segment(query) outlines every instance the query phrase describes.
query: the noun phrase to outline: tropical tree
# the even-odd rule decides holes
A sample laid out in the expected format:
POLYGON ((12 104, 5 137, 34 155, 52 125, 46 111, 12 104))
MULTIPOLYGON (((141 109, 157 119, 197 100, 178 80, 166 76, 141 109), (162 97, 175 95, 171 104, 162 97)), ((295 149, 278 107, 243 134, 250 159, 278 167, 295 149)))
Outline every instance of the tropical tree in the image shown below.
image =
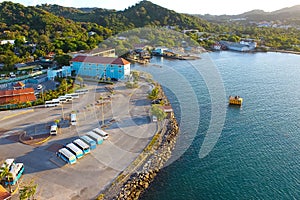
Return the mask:
POLYGON ((10 180, 12 177, 12 175, 9 169, 9 167, 7 163, 5 161, 4 165, 0 168, 1 173, 0 174, 1 181, 2 179, 6 179, 7 178, 9 183, 8 186, 9 184, 9 188, 10 192, 12 192, 11 183, 10 185, 10 180))
POLYGON ((26 101, 26 107, 31 107, 32 105, 33 104, 29 101, 26 101))
POLYGON ((79 83, 80 81, 80 87, 82 87, 83 83, 83 78, 79 76, 77 76, 76 79, 79 83))
POLYGON ((159 88, 157 87, 155 87, 148 96, 149 98, 149 99, 153 100, 158 98, 159 92, 159 88))
POLYGON ((20 189, 19 194, 19 199, 21 200, 23 200, 28 199, 26 200, 34 199, 34 195, 36 192, 37 186, 38 185, 33 183, 35 182, 31 181, 28 185, 23 186, 23 187, 24 188, 20 189))
POLYGON ((58 89, 59 89, 60 92, 61 90, 61 94, 63 94, 67 93, 68 89, 68 84, 66 79, 64 78, 61 82, 61 83, 58 89))
POLYGON ((161 109, 160 105, 154 104, 153 106, 152 104, 151 110, 151 114, 157 117, 158 121, 161 121, 166 118, 167 114, 168 113, 166 113, 161 109))

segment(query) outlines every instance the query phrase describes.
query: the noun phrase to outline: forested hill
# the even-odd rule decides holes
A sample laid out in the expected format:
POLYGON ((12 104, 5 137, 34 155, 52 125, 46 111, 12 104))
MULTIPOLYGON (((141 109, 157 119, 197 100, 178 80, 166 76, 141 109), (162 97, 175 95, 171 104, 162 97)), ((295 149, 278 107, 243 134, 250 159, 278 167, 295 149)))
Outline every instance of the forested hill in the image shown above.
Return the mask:
POLYGON ((171 10, 164 8, 153 3, 149 1, 142 1, 137 4, 128 8, 123 11, 110 10, 101 8, 91 9, 84 8, 82 9, 68 8, 56 5, 51 5, 45 4, 38 7, 53 13, 53 14, 71 19, 75 21, 86 22, 93 22, 108 28, 112 29, 115 33, 130 29, 132 28, 148 26, 175 26, 180 29, 193 28, 203 30, 210 25, 208 22, 197 17, 185 14, 181 14, 171 10))
POLYGON ((42 9, 34 7, 26 7, 20 4, 9 2, 1 2, 0 7, 1 29, 3 30, 8 29, 14 31, 14 30, 23 31, 31 31, 33 30, 37 32, 37 34, 46 34, 51 35, 58 32, 63 34, 66 32, 73 35, 85 33, 92 30, 99 32, 100 35, 111 34, 110 30, 91 23, 78 23, 71 20, 60 17, 53 14, 42 9))
POLYGON ((230 19, 237 19, 244 18, 248 21, 253 21, 257 22, 262 21, 278 21, 290 23, 294 23, 300 25, 300 4, 295 6, 281 9, 276 11, 270 12, 266 12, 262 10, 254 10, 237 15, 222 15, 218 16, 214 15, 197 15, 201 18, 205 19, 209 21, 217 22, 218 21, 222 21, 230 19))
MULTIPOLYGON (((57 16, 49 12, 39 8, 31 6, 27 7, 17 3, 7 2, 2 2, 0 5, 0 39, 3 40, 7 39, 12 40, 17 40, 17 45, 21 46, 25 42, 24 39, 29 42, 36 44, 37 46, 35 53, 36 57, 44 55, 48 52, 56 50, 58 52, 65 52, 80 50, 91 49, 97 46, 103 40, 111 36, 112 32, 110 29, 101 26, 94 23, 86 22, 75 22, 72 20, 57 16), (88 35, 91 30, 95 34, 92 36, 88 35)), ((26 49, 19 52, 20 57, 25 57, 25 53, 29 51, 26 49)), ((9 49, 0 49, 0 52, 8 52, 9 49)), ((9 48, 14 49, 11 47, 6 47, 9 48)))

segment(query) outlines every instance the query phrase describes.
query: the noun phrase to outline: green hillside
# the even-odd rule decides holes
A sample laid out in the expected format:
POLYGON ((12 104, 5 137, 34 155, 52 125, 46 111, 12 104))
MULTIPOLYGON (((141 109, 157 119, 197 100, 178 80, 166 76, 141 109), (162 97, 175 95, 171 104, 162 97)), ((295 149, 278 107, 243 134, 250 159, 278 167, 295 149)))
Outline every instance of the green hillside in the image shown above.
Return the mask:
POLYGON ((43 5, 39 7, 50 12, 56 15, 71 19, 75 21, 86 22, 93 22, 103 26, 112 29, 116 33, 126 30, 139 27, 152 26, 175 26, 179 29, 198 28, 196 29, 203 30, 210 25, 209 23, 197 17, 185 14, 181 14, 171 10, 164 8, 153 3, 149 1, 141 1, 141 2, 122 11, 111 10, 98 8, 96 9, 86 9, 88 8, 81 9, 67 8, 56 5, 43 5))
POLYGON ((4 63, 10 67, 16 62, 25 62, 32 59, 32 55, 35 59, 48 53, 54 51, 59 54, 75 51, 92 49, 98 46, 99 43, 112 35, 112 31, 94 23, 86 22, 75 22, 72 20, 57 16, 47 11, 37 7, 26 7, 20 4, 9 2, 2 2, 0 5, 0 40, 16 40, 14 45, 9 44, 0 46, 0 63, 4 63), (89 35, 89 31, 94 34, 89 35))
POLYGON ((245 22, 250 22, 250 21, 254 22, 267 21, 278 21, 283 22, 287 24, 290 23, 300 25, 300 5, 295 6, 281 9, 276 11, 270 12, 266 12, 262 10, 254 10, 237 15, 218 15, 220 16, 214 15, 195 15, 197 16, 212 22, 222 22, 234 19, 246 18, 245 22))

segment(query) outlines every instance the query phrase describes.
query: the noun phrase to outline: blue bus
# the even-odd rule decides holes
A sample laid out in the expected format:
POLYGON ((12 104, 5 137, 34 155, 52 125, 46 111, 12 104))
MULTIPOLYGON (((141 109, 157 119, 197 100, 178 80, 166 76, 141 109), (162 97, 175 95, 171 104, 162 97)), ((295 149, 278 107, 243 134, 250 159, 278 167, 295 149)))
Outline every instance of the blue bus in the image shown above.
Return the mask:
POLYGON ((75 155, 65 148, 62 148, 57 151, 59 152, 56 152, 57 156, 61 158, 66 162, 70 164, 72 164, 76 163, 76 157, 75 155))
POLYGON ((94 132, 92 131, 91 131, 86 134, 86 135, 93 139, 98 145, 103 143, 103 137, 102 137, 94 132))
POLYGON ((85 154, 90 153, 90 149, 89 145, 88 145, 80 139, 77 139, 73 141, 74 144, 81 149, 84 153, 85 154))
POLYGON ((74 144, 72 143, 70 143, 66 145, 66 148, 75 155, 77 159, 81 158, 84 155, 82 150, 74 144))
MULTIPOLYGON (((6 176, 4 181, 5 185, 15 185, 22 175, 24 171, 24 167, 23 163, 15 163, 14 159, 7 159, 3 165, 1 166, 4 167, 8 167, 10 173, 11 174, 6 176)), ((1 170, 0 172, 1 174, 1 170)))
POLYGON ((92 150, 96 148, 96 142, 92 139, 89 137, 85 135, 83 136, 81 136, 80 139, 90 146, 91 151, 92 150))

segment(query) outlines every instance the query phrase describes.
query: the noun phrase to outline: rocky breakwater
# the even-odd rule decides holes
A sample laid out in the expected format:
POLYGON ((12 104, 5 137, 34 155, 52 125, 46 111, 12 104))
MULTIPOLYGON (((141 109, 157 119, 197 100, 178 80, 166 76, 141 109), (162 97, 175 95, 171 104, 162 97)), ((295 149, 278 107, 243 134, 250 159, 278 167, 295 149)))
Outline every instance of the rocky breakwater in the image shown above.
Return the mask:
POLYGON ((165 130, 162 129, 162 131, 156 141, 156 144, 154 144, 152 149, 149 150, 149 156, 145 161, 143 166, 141 166, 139 170, 135 173, 131 175, 129 179, 125 182, 121 190, 121 191, 115 199, 121 200, 125 199, 127 200, 134 199, 138 199, 142 193, 147 189, 157 174, 171 156, 172 150, 174 149, 177 137, 179 130, 177 122, 172 112, 169 119, 166 120, 167 125, 165 125, 165 130))

